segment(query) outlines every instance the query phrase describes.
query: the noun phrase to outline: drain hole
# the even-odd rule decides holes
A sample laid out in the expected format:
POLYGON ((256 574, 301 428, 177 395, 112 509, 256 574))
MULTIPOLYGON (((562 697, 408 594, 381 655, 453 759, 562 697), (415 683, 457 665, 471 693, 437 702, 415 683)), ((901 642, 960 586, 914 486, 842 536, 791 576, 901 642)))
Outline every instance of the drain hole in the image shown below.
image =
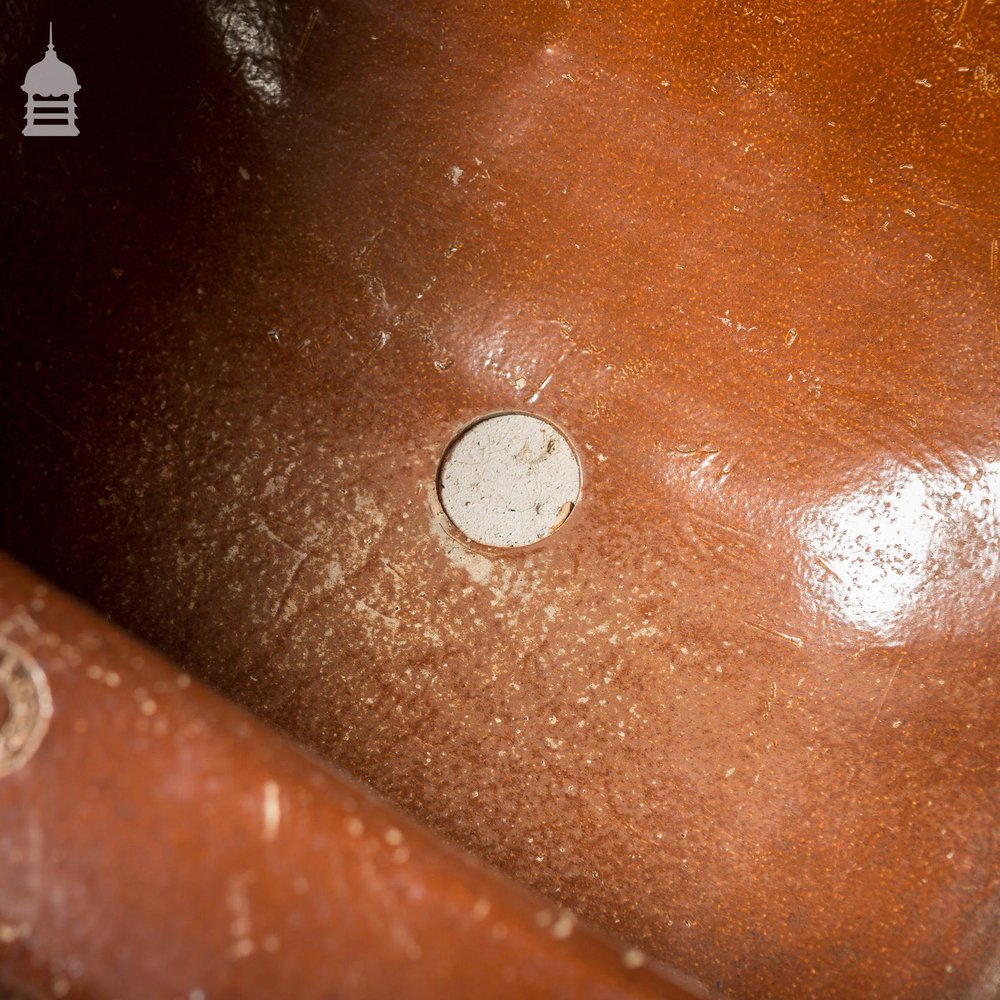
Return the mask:
POLYGON ((443 508, 455 526, 471 540, 488 546, 513 548, 529 545, 551 534, 564 523, 580 498, 581 474, 578 458, 566 437, 550 422, 528 414, 507 413, 483 418, 463 431, 446 450, 439 469, 438 490, 443 508))

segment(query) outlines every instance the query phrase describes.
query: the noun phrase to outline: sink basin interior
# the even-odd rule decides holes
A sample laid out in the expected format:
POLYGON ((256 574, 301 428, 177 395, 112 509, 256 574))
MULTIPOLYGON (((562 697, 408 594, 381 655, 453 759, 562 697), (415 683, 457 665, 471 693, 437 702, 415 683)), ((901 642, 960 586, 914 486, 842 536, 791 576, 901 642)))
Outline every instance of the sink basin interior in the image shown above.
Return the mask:
MULTIPOLYGON (((6 512, 0 544, 261 718, 362 780, 438 834, 602 928, 731 996, 990 996, 996 984, 996 547, 997 27, 989 4, 888 8, 800 3, 626 9, 573 2, 534 5, 318 4, 290 10, 262 3, 177 5, 171 17, 102 2, 105 19, 65 10, 63 32, 81 82, 78 137, 61 144, 3 133, 8 208, 2 365, 6 512), (497 418, 539 417, 541 451, 486 435, 462 453, 462 432, 497 418)), ((34 13, 9 29, 14 52, 37 34, 34 13)))

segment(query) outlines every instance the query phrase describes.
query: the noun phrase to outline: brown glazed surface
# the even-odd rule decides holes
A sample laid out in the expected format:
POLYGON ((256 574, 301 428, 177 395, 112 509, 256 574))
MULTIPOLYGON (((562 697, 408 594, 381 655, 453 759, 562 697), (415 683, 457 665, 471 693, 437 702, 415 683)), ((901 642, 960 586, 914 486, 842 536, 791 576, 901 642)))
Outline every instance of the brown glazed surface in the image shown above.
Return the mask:
POLYGON ((576 922, 571 913, 545 904, 445 848, 432 835, 288 745, 282 738, 5 558, 0 556, 0 657, 32 661, 55 705, 49 729, 30 762, 0 782, 0 997, 36 997, 251 1000, 395 997, 539 997, 693 1000, 694 995, 649 969, 637 950, 610 947, 576 922))
POLYGON ((0 151, 5 197, 2 399, 5 514, 0 543, 254 712, 366 782, 448 840, 733 998, 884 997, 990 999, 1000 994, 997 738, 997 355, 1000 266, 1000 7, 985 0, 621 4, 567 0, 543 3, 217 3, 203 5, 53 5, 58 53, 78 71, 79 139, 21 140, 16 76, 43 51, 42 12, 8 22, 0 151), (534 548, 510 554, 468 550, 451 538, 431 503, 438 459, 456 431, 480 414, 511 409, 539 413, 567 432, 584 460, 582 500, 565 526, 534 548))

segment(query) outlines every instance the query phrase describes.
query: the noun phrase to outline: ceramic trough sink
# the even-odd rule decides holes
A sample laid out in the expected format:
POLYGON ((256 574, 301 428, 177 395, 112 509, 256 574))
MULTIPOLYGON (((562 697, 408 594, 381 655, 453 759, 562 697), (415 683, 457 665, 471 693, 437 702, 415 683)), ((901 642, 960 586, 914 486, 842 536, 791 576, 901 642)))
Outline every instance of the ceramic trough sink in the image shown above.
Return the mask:
POLYGON ((7 4, 0 39, 0 461, 3 497, 0 578, 0 995, 155 999, 465 997, 995 998, 1000 995, 998 636, 998 315, 1000 311, 1000 8, 990 1, 646 3, 212 2, 33 4, 7 4))

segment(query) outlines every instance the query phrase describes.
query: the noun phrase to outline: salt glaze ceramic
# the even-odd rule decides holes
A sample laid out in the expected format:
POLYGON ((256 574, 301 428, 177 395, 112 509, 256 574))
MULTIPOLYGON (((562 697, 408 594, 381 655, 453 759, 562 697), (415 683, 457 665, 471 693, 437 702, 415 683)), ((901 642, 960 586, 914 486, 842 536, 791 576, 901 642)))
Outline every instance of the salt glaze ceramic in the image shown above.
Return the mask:
POLYGON ((0 588, 9 701, 24 708, 16 769, 0 778, 0 966, 22 990, 85 997, 679 995, 694 982, 729 998, 992 998, 998 996, 997 453, 1000 9, 988 1, 679 3, 198 2, 151 4, 14 4, 2 27, 2 532, 8 552, 182 666, 183 676, 12 565, 0 588), (558 427, 581 464, 579 499, 537 544, 504 548, 470 542, 441 509, 439 461, 464 427, 492 413, 531 413, 558 427), (76 137, 24 136, 24 72, 42 56, 51 19, 60 56, 77 74, 76 137), (33 663, 47 677, 54 711, 28 761, 25 720, 42 716, 33 663), (265 723, 316 755, 305 759, 265 723))

